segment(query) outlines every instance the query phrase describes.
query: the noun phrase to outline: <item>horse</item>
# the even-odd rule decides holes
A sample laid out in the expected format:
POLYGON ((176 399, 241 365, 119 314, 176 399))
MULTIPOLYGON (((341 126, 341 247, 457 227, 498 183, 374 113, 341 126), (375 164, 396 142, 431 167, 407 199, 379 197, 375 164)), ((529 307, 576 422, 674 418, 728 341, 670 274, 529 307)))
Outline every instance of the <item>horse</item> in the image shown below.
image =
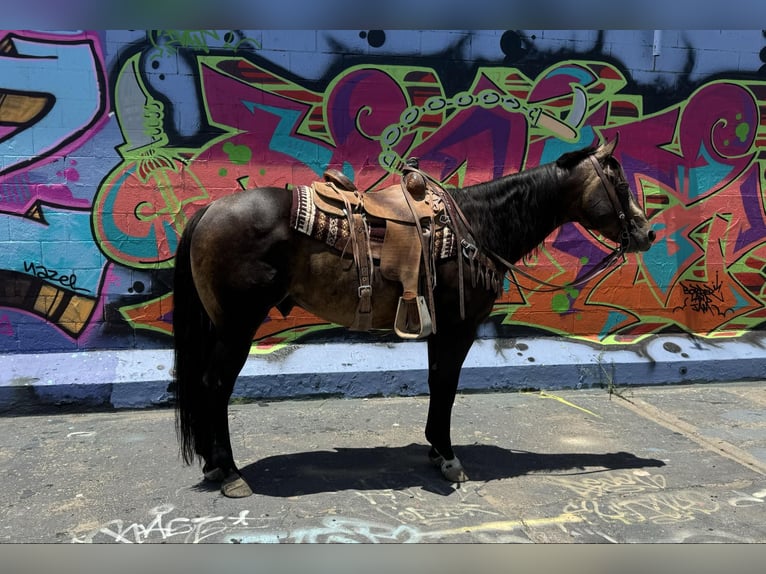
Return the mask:
MULTIPOLYGON (((359 275, 345 254, 305 234, 297 233, 290 225, 292 194, 283 187, 260 187, 217 198, 190 217, 181 236, 175 258, 173 316, 177 439, 184 464, 201 463, 204 479, 219 484, 224 497, 246 497, 253 493, 236 465, 230 443, 228 405, 237 378, 248 357, 255 333, 274 306, 285 316, 296 305, 332 323, 348 327, 353 323, 358 304, 359 275)), ((638 253, 649 249, 656 235, 634 195, 614 151, 616 139, 562 154, 557 160, 483 183, 444 190, 459 212, 478 250, 505 272, 522 258, 538 249, 546 237, 560 226, 571 221, 620 245, 613 254, 638 253)), ((456 455, 451 442, 451 416, 462 366, 480 326, 489 316, 499 293, 474 282, 462 269, 467 249, 459 250, 455 256, 435 262, 433 300, 439 329, 427 336, 429 404, 425 429, 430 459, 452 483, 468 481, 468 475, 456 455)), ((402 286, 381 276, 373 267, 372 330, 391 331, 402 286)))

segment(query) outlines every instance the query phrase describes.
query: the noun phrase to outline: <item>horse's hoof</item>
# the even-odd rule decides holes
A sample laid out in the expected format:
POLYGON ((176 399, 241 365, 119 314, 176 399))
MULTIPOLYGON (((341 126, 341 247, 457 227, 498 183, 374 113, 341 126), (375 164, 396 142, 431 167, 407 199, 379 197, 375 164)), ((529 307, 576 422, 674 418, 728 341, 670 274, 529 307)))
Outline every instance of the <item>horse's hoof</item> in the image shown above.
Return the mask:
POLYGON ((447 460, 437 452, 434 450, 428 455, 432 463, 440 468, 442 474, 448 481, 457 483, 469 481, 469 479, 462 465, 457 457, 447 460))
POLYGON ((469 479, 460 461, 456 457, 451 460, 444 460, 441 465, 441 472, 444 477, 451 482, 459 483, 468 481, 469 479))
POLYGON ((253 493, 250 487, 242 477, 234 474, 222 482, 221 491, 223 495, 229 498, 242 498, 251 496, 253 493))

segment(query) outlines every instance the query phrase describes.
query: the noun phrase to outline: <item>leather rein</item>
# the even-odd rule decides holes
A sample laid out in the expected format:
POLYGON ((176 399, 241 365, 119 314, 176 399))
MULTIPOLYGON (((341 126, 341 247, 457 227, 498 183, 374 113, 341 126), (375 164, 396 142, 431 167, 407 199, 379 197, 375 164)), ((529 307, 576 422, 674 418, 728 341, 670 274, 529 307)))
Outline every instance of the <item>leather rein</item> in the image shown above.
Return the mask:
MULTIPOLYGON (((629 223, 613 185, 606 176, 597 159, 591 153, 589 157, 599 177, 621 225, 620 244, 604 257, 601 261, 585 274, 574 282, 561 285, 548 282, 535 277, 504 258, 489 248, 482 248, 486 253, 509 272, 516 273, 548 288, 536 290, 540 292, 546 292, 569 289, 583 285, 615 264, 622 257, 620 265, 625 262, 625 254, 630 244, 629 223)), ((468 233, 469 238, 473 239, 473 229, 454 200, 432 176, 414 168, 408 168, 419 172, 423 176, 436 185, 446 208, 448 217, 454 221, 457 218, 468 233)), ((461 247, 463 256, 471 261, 475 258, 481 249, 455 230, 456 239, 461 247)), ((462 263, 459 267, 461 294, 461 317, 464 313, 462 290, 463 280, 463 268, 462 263)), ((523 288, 516 280, 511 273, 508 273, 510 281, 518 287, 523 288)))

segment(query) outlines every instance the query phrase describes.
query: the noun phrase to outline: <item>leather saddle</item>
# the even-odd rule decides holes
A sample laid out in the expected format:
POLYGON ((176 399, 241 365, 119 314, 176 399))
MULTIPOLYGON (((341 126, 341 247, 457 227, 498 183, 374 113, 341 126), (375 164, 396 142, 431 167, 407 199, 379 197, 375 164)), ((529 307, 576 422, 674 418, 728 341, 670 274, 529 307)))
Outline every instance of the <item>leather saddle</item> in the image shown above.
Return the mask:
POLYGON ((359 278, 359 300, 355 319, 350 329, 363 331, 370 330, 372 321, 372 275, 374 268, 372 250, 370 244, 369 219, 384 221, 385 231, 383 244, 379 247, 380 272, 384 278, 401 283, 402 293, 397 308, 394 330, 397 335, 406 339, 423 338, 436 331, 433 300, 433 286, 432 269, 434 261, 432 237, 436 227, 442 219, 437 217, 444 211, 442 199, 415 166, 404 167, 401 184, 374 191, 360 192, 349 178, 337 170, 329 169, 323 174, 325 180, 313 183, 313 199, 317 208, 331 215, 348 218, 351 234, 351 243, 359 278), (421 291, 421 270, 425 276, 424 295, 421 291))
POLYGON ((430 218, 434 213, 434 206, 430 198, 426 196, 426 185, 423 177, 418 173, 405 174, 403 186, 393 185, 380 190, 364 192, 358 191, 353 183, 345 174, 333 169, 329 169, 323 173, 325 182, 314 182, 315 198, 316 205, 325 212, 340 216, 347 205, 356 210, 362 209, 369 216, 389 221, 413 224, 419 219, 430 218), (403 187, 414 201, 408 203, 403 193, 403 187))

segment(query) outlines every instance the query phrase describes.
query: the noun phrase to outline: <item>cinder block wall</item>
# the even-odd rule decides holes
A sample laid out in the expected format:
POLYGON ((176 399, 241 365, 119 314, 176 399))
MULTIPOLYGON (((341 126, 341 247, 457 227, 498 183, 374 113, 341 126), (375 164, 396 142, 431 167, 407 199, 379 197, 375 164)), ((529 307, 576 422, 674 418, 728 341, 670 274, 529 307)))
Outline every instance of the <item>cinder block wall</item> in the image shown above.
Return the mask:
MULTIPOLYGON (((555 159, 560 153, 620 135, 619 154, 635 192, 651 217, 659 237, 654 248, 590 285, 563 293, 544 293, 508 285, 482 337, 538 336, 590 343, 608 349, 628 349, 669 333, 711 340, 744 340, 762 331, 766 320, 766 195, 766 39, 762 31, 654 31, 526 30, 522 31, 372 30, 265 31, 103 30, 72 33, 0 31, 0 353, 15 354, 79 351, 168 349, 170 345, 173 255, 183 223, 200 205, 247 187, 311 182, 329 165, 340 166, 363 187, 374 187, 385 175, 383 130, 400 123, 405 108, 426 106, 429 98, 447 101, 445 109, 410 126, 411 147, 393 146, 404 155, 420 156, 422 166, 451 186, 473 183, 555 159), (512 95, 520 101, 519 111, 474 103, 462 108, 453 105, 456 95, 483 90, 512 95), (480 113, 487 128, 465 120, 480 113), (537 121, 542 113, 556 119, 545 127, 537 121)), ((576 226, 564 226, 529 263, 529 271, 546 280, 569 280, 592 261, 586 255, 606 248, 576 226)), ((369 340, 336 331, 322 319, 297 309, 286 319, 275 312, 257 334, 258 353, 271 353, 287 344, 369 340)))

